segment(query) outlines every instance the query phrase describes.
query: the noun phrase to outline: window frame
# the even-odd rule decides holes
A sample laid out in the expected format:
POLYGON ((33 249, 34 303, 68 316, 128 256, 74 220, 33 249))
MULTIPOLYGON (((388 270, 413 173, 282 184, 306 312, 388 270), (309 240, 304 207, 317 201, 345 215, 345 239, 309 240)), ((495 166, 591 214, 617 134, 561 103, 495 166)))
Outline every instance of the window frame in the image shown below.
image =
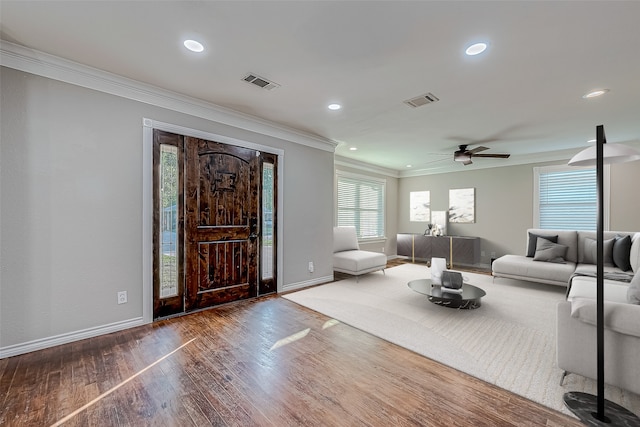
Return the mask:
MULTIPOLYGON (((567 172, 581 170, 594 170, 596 166, 584 167, 578 167, 566 165, 554 165, 550 166, 533 167, 533 228, 540 228, 540 178, 542 174, 557 172, 567 172)), ((603 220, 604 230, 607 231, 610 229, 610 165, 604 165, 603 174, 603 204, 604 216, 603 220)), ((595 231, 596 224, 594 222, 594 229, 588 231, 595 231)))
POLYGON ((382 178, 372 177, 372 176, 337 170, 335 171, 334 194, 334 225, 338 227, 338 217, 339 213, 338 198, 338 183, 341 178, 357 181, 361 183, 378 184, 381 186, 381 194, 382 198, 381 207, 381 213, 382 217, 381 226, 382 226, 381 235, 373 237, 364 237, 360 236, 358 227, 357 230, 357 234, 358 242, 363 244, 381 242, 385 242, 387 239, 386 234, 387 226, 386 222, 387 216, 386 198, 387 180, 382 178))

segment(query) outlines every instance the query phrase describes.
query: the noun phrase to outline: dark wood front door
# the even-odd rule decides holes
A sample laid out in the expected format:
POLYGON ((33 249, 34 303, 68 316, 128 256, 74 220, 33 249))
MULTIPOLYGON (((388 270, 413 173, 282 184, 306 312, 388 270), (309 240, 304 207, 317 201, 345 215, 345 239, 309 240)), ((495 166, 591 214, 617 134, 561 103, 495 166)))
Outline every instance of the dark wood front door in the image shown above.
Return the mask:
POLYGON ((259 152, 253 150, 190 137, 185 137, 185 209, 184 218, 185 240, 185 278, 186 284, 185 311, 191 311, 223 303, 257 296, 258 271, 260 162, 259 152))
POLYGON ((157 130, 154 130, 153 157, 154 161, 153 194, 154 203, 153 315, 155 319, 167 317, 224 303, 277 292, 277 183, 278 155, 157 130))

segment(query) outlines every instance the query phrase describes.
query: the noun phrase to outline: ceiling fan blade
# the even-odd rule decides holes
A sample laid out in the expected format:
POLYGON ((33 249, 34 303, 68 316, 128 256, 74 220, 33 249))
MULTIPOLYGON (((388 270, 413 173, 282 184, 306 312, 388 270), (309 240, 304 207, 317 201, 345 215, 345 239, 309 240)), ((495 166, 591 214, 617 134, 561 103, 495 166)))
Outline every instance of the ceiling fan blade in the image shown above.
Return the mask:
POLYGON ((442 158, 440 159, 432 160, 422 164, 418 165, 420 167, 428 165, 435 163, 441 162, 445 160, 449 160, 446 158, 442 158))
POLYGON ((510 156, 510 154, 473 154, 473 157, 495 158, 509 158, 510 156))
POLYGON ((424 153, 424 156, 428 157, 433 156, 450 156, 450 153, 443 153, 427 152, 429 153, 424 153))
POLYGON ((480 146, 468 151, 468 153, 473 154, 490 149, 488 147, 480 146))

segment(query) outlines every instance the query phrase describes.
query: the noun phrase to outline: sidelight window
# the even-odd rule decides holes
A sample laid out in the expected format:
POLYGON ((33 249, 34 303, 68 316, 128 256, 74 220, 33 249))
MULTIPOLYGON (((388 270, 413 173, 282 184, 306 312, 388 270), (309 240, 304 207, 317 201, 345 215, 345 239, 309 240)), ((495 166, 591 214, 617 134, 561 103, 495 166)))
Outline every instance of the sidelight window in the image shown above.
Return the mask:
POLYGON ((262 204, 261 208, 262 214, 262 223, 261 227, 262 233, 262 245, 261 252, 262 256, 261 269, 261 279, 269 279, 273 278, 273 260, 274 238, 274 225, 273 221, 274 203, 274 164, 263 162, 262 181, 262 204))
POLYGON ((159 184, 159 198, 160 226, 158 230, 160 266, 159 274, 160 282, 160 298, 175 297, 178 293, 177 234, 178 223, 177 214, 178 182, 178 176, 177 147, 172 145, 160 144, 159 184))

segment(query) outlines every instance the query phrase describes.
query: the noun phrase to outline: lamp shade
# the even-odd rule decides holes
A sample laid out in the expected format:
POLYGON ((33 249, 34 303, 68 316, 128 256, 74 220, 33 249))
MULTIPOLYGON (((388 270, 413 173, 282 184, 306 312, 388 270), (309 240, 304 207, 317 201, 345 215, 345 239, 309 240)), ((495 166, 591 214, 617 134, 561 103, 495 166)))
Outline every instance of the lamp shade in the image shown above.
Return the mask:
MULTIPOLYGON (((603 164, 609 164, 620 163, 638 160, 640 160, 640 151, 622 144, 610 143, 603 144, 603 164)), ((594 145, 578 153, 569 161, 568 165, 573 166, 594 166, 596 163, 596 146, 594 145)))

